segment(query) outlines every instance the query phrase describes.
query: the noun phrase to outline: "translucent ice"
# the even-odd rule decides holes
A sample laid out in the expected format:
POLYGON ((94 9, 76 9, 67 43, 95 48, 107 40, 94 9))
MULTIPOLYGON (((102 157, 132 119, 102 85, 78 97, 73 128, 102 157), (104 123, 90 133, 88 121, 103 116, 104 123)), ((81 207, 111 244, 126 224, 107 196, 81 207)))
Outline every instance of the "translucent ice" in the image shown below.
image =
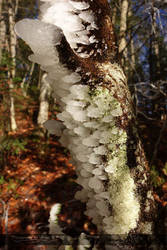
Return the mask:
POLYGON ((52 54, 54 51, 54 45, 59 44, 61 40, 62 34, 60 30, 56 27, 50 24, 47 24, 43 22, 38 20, 24 19, 20 21, 15 25, 15 30, 18 36, 19 36, 30 46, 34 53, 41 54, 43 54, 48 50, 52 51, 52 54))
POLYGON ((78 2, 70 0, 69 1, 72 5, 73 7, 79 10, 84 10, 89 8, 89 3, 83 2, 85 1, 81 2, 78 2))
POLYGON ((48 130, 50 134, 56 134, 54 135, 60 136, 62 135, 62 131, 64 128, 63 124, 61 122, 54 120, 49 120, 47 121, 43 124, 46 129, 48 130))

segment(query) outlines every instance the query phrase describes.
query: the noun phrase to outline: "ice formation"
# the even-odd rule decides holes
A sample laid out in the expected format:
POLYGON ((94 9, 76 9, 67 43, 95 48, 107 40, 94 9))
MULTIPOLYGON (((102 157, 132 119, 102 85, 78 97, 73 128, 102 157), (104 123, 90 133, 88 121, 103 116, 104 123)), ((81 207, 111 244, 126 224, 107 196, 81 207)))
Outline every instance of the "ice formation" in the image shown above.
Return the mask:
POLYGON ((85 58, 90 57, 88 53, 82 51, 81 46, 79 50, 77 44, 87 45, 98 42, 95 37, 91 36, 90 30, 97 29, 96 20, 94 13, 88 8, 90 7, 89 3, 84 1, 80 1, 76 2, 77 1, 63 0, 64 1, 56 0, 51 1, 42 1, 47 3, 44 3, 41 7, 41 11, 42 21, 46 23, 53 24, 61 29, 65 36, 67 41, 72 49, 81 57, 85 58))
POLYGON ((57 203, 55 204, 51 207, 49 221, 48 219, 49 225, 49 233, 52 234, 56 233, 59 234, 63 234, 63 233, 59 225, 58 224, 58 216, 60 212, 61 208, 61 204, 57 203))
MULTIPOLYGON (((81 185, 83 189, 77 192, 75 198, 87 203, 85 214, 92 217, 93 221, 101 232, 117 234, 125 234, 137 227, 139 216, 140 205, 136 193, 136 189, 134 181, 127 166, 126 146, 127 142, 127 135, 125 131, 117 126, 117 118, 122 115, 122 107, 111 91, 101 84, 91 87, 82 82, 81 69, 76 69, 75 72, 69 69, 60 60, 57 45, 61 44, 62 38, 64 35, 72 50, 80 57, 86 58, 90 56, 85 52, 80 52, 78 45, 88 45, 91 43, 98 43, 95 37, 91 35, 91 30, 97 30, 96 18, 91 9, 87 1, 53 0, 45 0, 41 7, 41 20, 31 20, 25 19, 16 24, 16 33, 28 43, 34 53, 29 59, 40 64, 42 69, 48 73, 47 80, 52 87, 56 98, 60 105, 61 111, 56 117, 64 124, 61 127, 53 121, 47 122, 45 125, 52 133, 58 130, 58 137, 61 133, 60 140, 61 144, 70 150, 76 165, 76 171, 78 175, 77 183, 81 185)), ((112 68, 111 62, 102 66, 112 68)), ((105 81, 110 77, 107 74, 105 81)), ((115 77, 119 78, 119 71, 118 73, 115 77)))

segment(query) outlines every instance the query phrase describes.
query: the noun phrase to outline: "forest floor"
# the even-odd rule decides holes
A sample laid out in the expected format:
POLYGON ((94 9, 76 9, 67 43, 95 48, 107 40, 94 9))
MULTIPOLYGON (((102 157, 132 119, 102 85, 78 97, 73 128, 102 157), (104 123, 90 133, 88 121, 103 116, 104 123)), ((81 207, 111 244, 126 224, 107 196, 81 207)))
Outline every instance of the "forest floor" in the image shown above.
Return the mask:
MULTIPOLYGON (((44 132, 33 122, 33 115, 37 108, 35 103, 30 105, 24 99, 24 109, 16 109, 16 116, 18 128, 16 132, 9 132, 2 144, 0 158, 1 163, 0 182, 0 234, 24 234, 33 235, 43 233, 48 233, 48 227, 49 212, 52 206, 56 203, 61 203, 63 206, 59 216, 60 224, 64 229, 64 232, 70 235, 72 233, 78 235, 82 232, 86 232, 90 234, 96 234, 96 227, 91 223, 91 219, 84 215, 85 205, 74 199, 74 195, 77 190, 80 190, 80 186, 76 184, 75 179, 76 179, 75 168, 70 162, 70 156, 67 150, 58 143, 57 137, 52 135, 48 138, 44 132)), ((155 185, 155 190, 154 195, 157 202, 161 207, 167 206, 167 163, 165 163, 165 158, 167 150, 166 145, 166 140, 162 134, 162 142, 158 147, 157 157, 159 157, 158 166, 152 167, 152 178, 155 185)), ((162 125, 148 129, 148 124, 140 124, 141 129, 145 143, 146 150, 150 148, 153 144, 149 138, 152 138, 153 141, 158 138, 160 129, 162 125)), ((32 247, 20 245, 16 249, 32 249, 32 247)), ((42 245, 40 249, 46 249, 42 245)))
MULTIPOLYGON (((1 147, 1 151, 0 158, 1 162, 0 183, 0 234, 25 234, 32 235, 44 233, 48 233, 48 225, 49 213, 52 206, 57 203, 63 204, 59 218, 60 224, 67 234, 74 234, 78 235, 82 232, 88 232, 92 234, 96 232, 95 226, 92 224, 90 219, 84 215, 84 211, 85 205, 74 199, 74 195, 77 190, 80 190, 80 186, 75 182, 76 177, 75 168, 70 162, 70 156, 67 150, 58 143, 57 137, 52 135, 48 137, 44 131, 35 124, 32 120, 33 115, 36 111, 36 105, 31 105, 26 113, 28 103, 24 102, 24 108, 21 112, 18 108, 16 111, 16 117, 18 128, 16 132, 9 132, 3 143, 4 147, 1 147)), ((17 249, 33 249, 27 246, 17 245, 17 249)))

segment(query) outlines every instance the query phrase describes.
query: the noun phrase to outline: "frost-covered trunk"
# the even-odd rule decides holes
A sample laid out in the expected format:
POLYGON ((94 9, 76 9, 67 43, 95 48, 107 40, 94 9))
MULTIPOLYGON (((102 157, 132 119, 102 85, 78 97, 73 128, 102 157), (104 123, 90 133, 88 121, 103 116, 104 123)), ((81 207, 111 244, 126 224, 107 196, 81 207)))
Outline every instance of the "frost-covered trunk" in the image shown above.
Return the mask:
POLYGON ((41 20, 35 20, 24 19, 16 24, 16 32, 29 44, 34 53, 30 58, 33 62, 39 63, 44 71, 48 72, 46 79, 50 84, 53 90, 53 95, 59 103, 61 111, 57 116, 61 123, 47 122, 46 126, 60 136, 60 143, 69 149, 74 160, 78 177, 77 182, 84 188, 77 192, 75 198, 87 203, 85 214, 92 217, 92 222, 96 224, 99 232, 110 234, 152 233, 152 227, 154 207, 154 201, 149 181, 149 171, 143 148, 137 133, 132 102, 125 76, 121 68, 116 62, 116 50, 108 2, 104 0, 70 1, 44 1, 41 7, 41 20))
POLYGON ((40 89, 39 106, 39 111, 37 120, 39 125, 43 125, 45 121, 46 122, 48 120, 49 104, 50 91, 51 91, 49 83, 44 79, 47 77, 47 74, 44 74, 42 77, 40 89))

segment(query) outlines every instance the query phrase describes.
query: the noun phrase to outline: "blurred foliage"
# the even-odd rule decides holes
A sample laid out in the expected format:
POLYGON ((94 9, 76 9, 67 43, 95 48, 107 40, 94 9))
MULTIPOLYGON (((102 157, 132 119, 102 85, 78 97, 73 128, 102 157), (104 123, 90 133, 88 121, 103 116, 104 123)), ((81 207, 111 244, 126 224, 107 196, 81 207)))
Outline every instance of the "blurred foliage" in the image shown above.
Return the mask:
POLYGON ((0 195, 1 193, 1 187, 4 185, 6 185, 7 193, 11 195, 10 196, 14 198, 15 199, 19 198, 21 196, 17 193, 17 189, 21 186, 24 185, 24 181, 16 178, 10 178, 7 180, 3 177, 5 176, 0 176, 0 195))
POLYGON ((1 149, 2 149, 9 152, 12 155, 19 155, 20 153, 21 152, 26 150, 25 147, 25 145, 28 143, 24 140, 21 140, 17 138, 9 137, 7 138, 3 138, 1 141, 1 147, 0 145, 1 149))
POLYGON ((152 183, 155 188, 162 186, 165 182, 165 178, 161 176, 160 175, 160 171, 159 173, 158 169, 155 168, 157 167, 153 165, 151 168, 151 177, 152 183))
POLYGON ((21 153, 26 151, 27 140, 26 139, 22 139, 11 136, 7 135, 9 136, 4 136, 0 138, 0 164, 2 169, 6 163, 7 165, 10 157, 10 156, 14 156, 18 157, 21 153))

